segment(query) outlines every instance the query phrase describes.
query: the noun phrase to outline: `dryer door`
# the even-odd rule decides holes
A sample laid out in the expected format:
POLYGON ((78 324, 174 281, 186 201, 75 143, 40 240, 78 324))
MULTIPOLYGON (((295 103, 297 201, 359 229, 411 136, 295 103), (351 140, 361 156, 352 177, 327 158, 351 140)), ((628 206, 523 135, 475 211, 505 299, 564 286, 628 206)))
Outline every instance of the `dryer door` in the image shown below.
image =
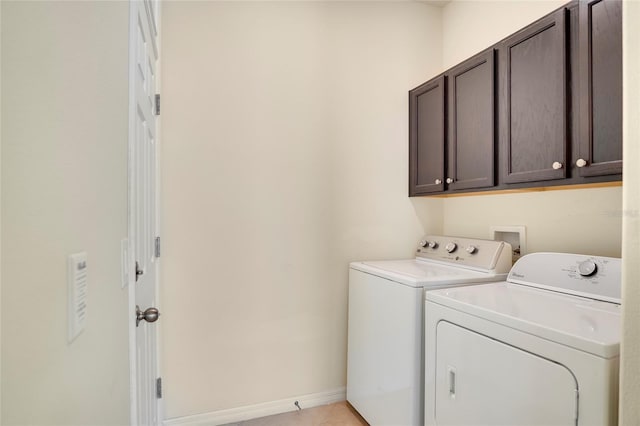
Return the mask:
POLYGON ((442 320, 437 327, 435 416, 437 425, 577 425, 578 395, 576 379, 565 366, 442 320))

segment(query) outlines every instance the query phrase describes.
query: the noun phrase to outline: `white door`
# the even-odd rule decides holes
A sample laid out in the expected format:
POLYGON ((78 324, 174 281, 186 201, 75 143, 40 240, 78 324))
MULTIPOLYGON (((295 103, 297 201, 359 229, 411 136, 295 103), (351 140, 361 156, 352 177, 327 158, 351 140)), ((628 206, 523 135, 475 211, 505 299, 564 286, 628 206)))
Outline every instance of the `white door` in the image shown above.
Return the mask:
POLYGON ((157 161, 156 157, 157 141, 155 106, 157 66, 159 54, 158 47, 157 2, 148 0, 130 1, 130 76, 129 185, 129 254, 130 269, 129 292, 131 315, 130 338, 131 350, 131 423, 139 425, 155 425, 159 423, 159 396, 157 390, 157 381, 159 374, 157 351, 157 309, 158 260, 156 256, 155 243, 157 232, 157 161))
POLYGON ((527 426, 575 426, 578 422, 578 386, 574 375, 563 365, 444 321, 440 321, 437 326, 436 349, 436 385, 435 396, 435 416, 437 425, 527 426))

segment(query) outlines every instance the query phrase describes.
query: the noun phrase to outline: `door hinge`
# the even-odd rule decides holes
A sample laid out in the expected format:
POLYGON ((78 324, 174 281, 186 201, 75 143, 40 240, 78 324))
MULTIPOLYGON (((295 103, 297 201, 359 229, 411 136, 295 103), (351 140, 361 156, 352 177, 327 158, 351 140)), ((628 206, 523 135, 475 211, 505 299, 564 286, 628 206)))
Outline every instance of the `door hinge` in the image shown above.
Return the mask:
POLYGON ((155 94, 155 115, 159 116, 160 114, 160 94, 155 94))
POLYGON ((160 237, 156 237, 155 240, 155 257, 158 258, 160 257, 161 251, 161 242, 160 237))
POLYGON ((159 399, 163 398, 162 397, 162 378, 160 377, 156 379, 156 397, 159 399))

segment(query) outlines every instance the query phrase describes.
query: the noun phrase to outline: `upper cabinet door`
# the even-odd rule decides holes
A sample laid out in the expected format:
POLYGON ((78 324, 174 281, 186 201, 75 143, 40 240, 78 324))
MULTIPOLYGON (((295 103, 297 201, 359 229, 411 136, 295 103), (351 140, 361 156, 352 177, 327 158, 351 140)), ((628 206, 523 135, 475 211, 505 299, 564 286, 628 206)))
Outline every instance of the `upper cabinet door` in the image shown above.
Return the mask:
POLYGON ((598 176, 622 173, 622 2, 618 0, 592 0, 580 2, 579 13, 580 126, 579 154, 576 163, 580 176, 598 176))
POLYGON ((448 106, 448 166, 446 182, 451 190, 489 187, 495 185, 494 160, 495 139, 494 126, 495 117, 494 62, 494 48, 466 61, 447 72, 448 106))
POLYGON ((427 82, 409 92, 409 192, 410 196, 444 191, 444 168, 445 160, 444 156, 445 142, 445 77, 441 76, 427 82))
POLYGON ((499 53, 500 69, 500 137, 502 145, 502 164, 503 182, 514 183, 561 179, 566 177, 567 139, 567 94, 566 59, 566 10, 562 8, 502 42, 499 53))

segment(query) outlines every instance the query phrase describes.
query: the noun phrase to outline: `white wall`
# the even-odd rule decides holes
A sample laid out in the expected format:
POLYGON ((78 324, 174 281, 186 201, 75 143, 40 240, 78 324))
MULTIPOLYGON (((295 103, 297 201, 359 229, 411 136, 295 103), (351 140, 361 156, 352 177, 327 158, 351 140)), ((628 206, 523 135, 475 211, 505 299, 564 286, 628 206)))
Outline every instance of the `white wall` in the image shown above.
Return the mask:
POLYGON ((407 196, 408 90, 441 70, 441 10, 421 3, 331 2, 169 2, 163 4, 163 263, 163 363, 167 418, 214 411, 335 389, 345 385, 348 263, 353 260, 412 256, 412 249, 424 231, 441 232, 441 200, 410 200, 407 196))
POLYGON ((3 2, 1 27, 2 141, 2 245, 1 277, 2 281, 2 424, 73 424, 127 424, 129 420, 128 382, 127 293, 120 288, 120 239, 127 235, 127 216, 128 6, 126 2, 3 2), (67 255, 84 250, 88 252, 88 306, 86 330, 71 344, 67 344, 67 255))
MULTIPOLYGON (((558 251, 594 254, 619 257, 621 253, 622 188, 607 188, 534 192, 523 194, 486 195, 444 199, 444 234, 488 238, 491 225, 525 225, 527 229, 527 250, 532 251, 558 251)), ((443 66, 448 68, 484 49, 562 5, 566 1, 453 1, 443 8, 443 66)))
POLYGON ((620 402, 620 425, 635 425, 640 424, 640 349, 640 261, 640 187, 640 169, 632 165, 640 163, 640 121, 636 118, 640 117, 640 53, 638 49, 640 45, 640 29, 637 24, 640 20, 640 2, 626 1, 623 5, 624 78, 623 83, 624 89, 624 159, 625 157, 623 200, 623 323, 620 402))

